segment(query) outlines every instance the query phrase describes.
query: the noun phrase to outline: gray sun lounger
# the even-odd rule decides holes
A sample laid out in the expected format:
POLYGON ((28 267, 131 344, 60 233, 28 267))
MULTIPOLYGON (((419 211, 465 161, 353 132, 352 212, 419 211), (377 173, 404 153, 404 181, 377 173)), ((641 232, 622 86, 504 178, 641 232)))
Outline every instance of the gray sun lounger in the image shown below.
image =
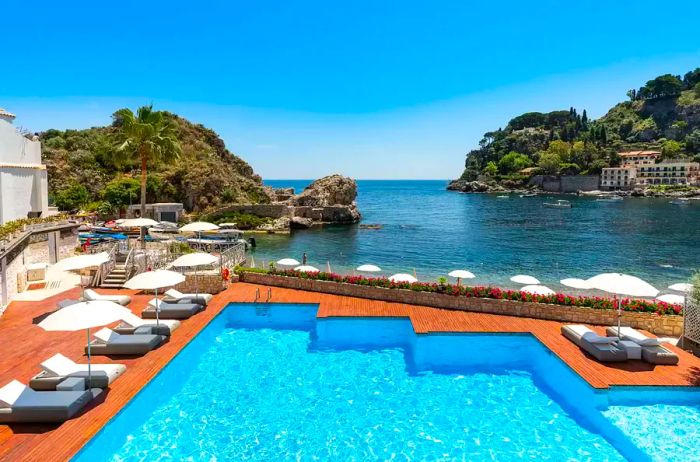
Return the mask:
POLYGON ((126 367, 122 364, 93 364, 88 375, 88 365, 77 363, 58 353, 40 364, 42 370, 31 379, 29 383, 30 388, 38 391, 55 390, 66 378, 80 378, 87 382, 89 375, 90 379, 89 388, 106 388, 124 372, 126 371, 126 367))
MULTIPOLYGON (((642 359, 647 362, 657 365, 676 365, 679 361, 679 356, 672 351, 662 346, 656 338, 651 338, 636 330, 630 327, 620 327, 620 339, 635 342, 641 347, 642 359)), ((618 328, 611 326, 606 329, 607 336, 618 336, 618 328)))
MULTIPOLYGON (((166 303, 158 300, 159 310, 158 317, 164 319, 172 319, 181 320, 189 318, 203 309, 202 305, 190 303, 166 303)), ((156 314, 155 299, 153 299, 145 310, 141 312, 141 317, 145 319, 156 319, 156 314)))
POLYGON ((561 331, 564 336, 585 351, 601 362, 618 362, 627 360, 627 353, 623 350, 615 345, 617 339, 598 335, 587 327, 582 325, 566 325, 561 327, 561 331))
MULTIPOLYGON (((107 328, 103 328, 95 334, 95 339, 90 342, 92 355, 142 355, 156 348, 166 340, 167 336, 147 334, 121 335, 107 328)), ((87 345, 84 350, 87 352, 87 345)))
POLYGON ((17 381, 14 381, 2 388, 8 391, 7 395, 12 397, 8 400, 4 399, 0 400, 0 423, 44 423, 63 422, 73 417, 85 406, 103 391, 98 388, 87 390, 55 391, 35 391, 17 381))

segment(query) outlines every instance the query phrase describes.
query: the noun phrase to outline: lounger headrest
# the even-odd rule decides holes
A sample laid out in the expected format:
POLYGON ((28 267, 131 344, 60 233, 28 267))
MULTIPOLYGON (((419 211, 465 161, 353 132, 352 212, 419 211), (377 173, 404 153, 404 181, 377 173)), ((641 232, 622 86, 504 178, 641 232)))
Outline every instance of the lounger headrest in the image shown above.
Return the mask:
POLYGON ((84 292, 85 296, 89 298, 94 298, 100 294, 96 293, 93 289, 85 289, 84 292))
POLYGON ((13 380, 0 389, 0 406, 4 408, 12 407, 22 393, 27 390, 27 386, 16 380, 13 380))
POLYGON ((646 339, 641 339, 635 340, 636 343, 641 346, 656 346, 660 345, 660 342, 655 338, 644 338, 646 339))
POLYGON ((152 298, 148 303, 150 307, 151 306, 158 309, 163 302, 162 300, 156 298, 152 298))
POLYGON ((108 328, 102 328, 102 329, 98 331, 94 334, 95 338, 96 338, 106 343, 108 343, 110 339, 117 335, 117 334, 110 329, 108 328))
POLYGON ((608 344, 617 343, 620 339, 616 337, 607 337, 601 336, 593 332, 587 332, 582 335, 582 340, 583 339, 591 343, 600 344, 608 344))
POLYGON ((52 375, 57 376, 65 376, 70 374, 75 371, 75 363, 66 357, 59 353, 46 360, 40 364, 41 368, 45 371, 52 375))
POLYGON ((173 298, 181 298, 183 295, 184 294, 175 289, 171 288, 172 289, 166 290, 164 294, 173 298))

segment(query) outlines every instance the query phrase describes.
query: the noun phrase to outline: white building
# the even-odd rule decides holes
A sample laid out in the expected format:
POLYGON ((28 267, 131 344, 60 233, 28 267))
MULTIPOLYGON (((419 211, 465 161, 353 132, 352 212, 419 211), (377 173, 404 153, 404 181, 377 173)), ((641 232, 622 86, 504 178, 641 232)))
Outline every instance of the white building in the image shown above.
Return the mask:
POLYGON ((637 167, 649 165, 655 165, 657 158, 661 155, 661 151, 629 151, 627 152, 622 152, 618 153, 621 158, 622 162, 622 166, 635 166, 637 167))
POLYGON ((35 139, 29 139, 17 131, 13 124, 15 116, 0 108, 0 224, 13 220, 30 216, 45 216, 48 211, 48 188, 46 167, 41 163, 41 146, 39 141, 35 139))
POLYGON ((641 185, 658 185, 662 184, 673 185, 700 185, 700 163, 681 160, 668 160, 657 164, 642 166, 638 167, 638 179, 637 183, 641 185))
POLYGON ((601 188, 607 190, 624 190, 633 188, 636 182, 637 168, 630 166, 620 167, 603 168, 601 175, 601 188))

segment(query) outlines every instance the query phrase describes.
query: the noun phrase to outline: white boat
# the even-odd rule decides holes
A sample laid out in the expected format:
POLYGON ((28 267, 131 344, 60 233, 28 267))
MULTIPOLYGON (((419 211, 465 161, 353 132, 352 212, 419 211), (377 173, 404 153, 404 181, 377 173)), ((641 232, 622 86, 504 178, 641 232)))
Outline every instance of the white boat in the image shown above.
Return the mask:
POLYGON ((522 198, 529 197, 535 197, 539 195, 536 193, 526 193, 524 194, 520 194, 519 198, 520 197, 522 198))
POLYGON ((686 198, 677 198, 669 202, 672 204, 677 205, 687 205, 690 203, 690 199, 686 198))
POLYGON ((614 195, 606 196, 601 195, 595 200, 598 202, 615 202, 622 201, 623 197, 618 195, 614 195))
POLYGON ((498 195, 497 198, 502 199, 507 199, 510 197, 506 195, 498 195))
POLYGON ((571 202, 567 200, 557 200, 556 202, 552 203, 543 203, 543 207, 550 208, 571 208, 572 206, 571 202))

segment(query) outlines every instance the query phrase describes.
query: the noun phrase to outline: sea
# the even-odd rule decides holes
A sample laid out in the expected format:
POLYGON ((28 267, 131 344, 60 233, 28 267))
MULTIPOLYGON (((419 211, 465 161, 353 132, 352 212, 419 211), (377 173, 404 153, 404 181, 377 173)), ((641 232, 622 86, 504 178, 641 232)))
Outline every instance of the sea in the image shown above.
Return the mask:
MULTIPOLYGON (((553 290, 566 290, 558 281, 570 277, 587 278, 603 272, 622 272, 640 277, 662 290, 672 283, 687 281, 694 271, 700 269, 700 200, 687 205, 672 205, 669 198, 626 198, 622 201, 600 202, 594 198, 569 195, 543 194, 536 197, 521 197, 517 194, 466 194, 446 190, 447 180, 359 180, 357 204, 362 216, 361 224, 346 226, 326 226, 305 230, 293 231, 291 235, 256 235, 257 247, 249 253, 249 260, 257 267, 267 266, 271 262, 288 257, 301 261, 305 252, 309 264, 324 270, 349 274, 360 264, 375 264, 382 268, 381 276, 408 272, 423 281, 436 281, 454 269, 467 269, 476 275, 467 282, 471 285, 494 285, 519 288, 508 279, 515 274, 531 274, 553 290), (559 199, 570 200, 572 208, 548 209, 542 205, 559 199), (367 224, 378 225, 378 229, 364 229, 367 224)), ((312 180, 270 180, 265 183, 274 187, 293 187, 297 193, 303 190, 312 180)))

